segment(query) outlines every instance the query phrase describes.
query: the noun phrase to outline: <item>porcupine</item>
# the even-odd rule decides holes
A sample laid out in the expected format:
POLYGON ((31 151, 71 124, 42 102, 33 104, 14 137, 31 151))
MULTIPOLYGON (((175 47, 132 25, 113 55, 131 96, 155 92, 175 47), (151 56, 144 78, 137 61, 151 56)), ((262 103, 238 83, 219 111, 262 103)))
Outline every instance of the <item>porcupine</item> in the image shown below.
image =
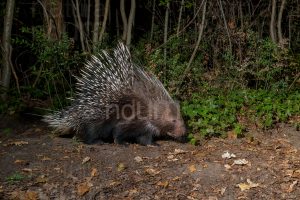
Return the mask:
POLYGON ((89 144, 98 142, 101 143, 106 139, 111 138, 118 144, 133 140, 138 143, 144 145, 148 145, 155 144, 153 139, 156 137, 167 135, 177 139, 183 137, 186 131, 185 127, 178 104, 171 97, 160 81, 152 74, 139 67, 131 61, 131 56, 127 47, 120 41, 116 48, 111 52, 103 50, 97 56, 93 56, 85 65, 81 72, 81 76, 77 78, 75 99, 72 99, 72 105, 67 108, 44 117, 44 119, 50 126, 55 128, 60 131, 74 131, 82 138, 84 142, 89 144))

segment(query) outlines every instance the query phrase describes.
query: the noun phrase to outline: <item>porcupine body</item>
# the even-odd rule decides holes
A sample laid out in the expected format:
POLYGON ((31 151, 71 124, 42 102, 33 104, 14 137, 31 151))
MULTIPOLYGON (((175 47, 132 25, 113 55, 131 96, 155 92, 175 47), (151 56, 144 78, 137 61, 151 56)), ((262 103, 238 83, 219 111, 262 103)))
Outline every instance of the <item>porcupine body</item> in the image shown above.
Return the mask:
POLYGON ((101 142, 111 138, 118 144, 133 140, 138 143, 144 145, 148 145, 153 144, 153 138, 159 136, 168 135, 174 138, 182 138, 185 134, 185 127, 178 104, 172 99, 160 81, 152 74, 135 65, 131 60, 131 56, 128 49, 123 43, 119 43, 113 52, 103 51, 98 56, 92 56, 91 60, 87 62, 81 73, 81 77, 77 77, 76 94, 75 99, 72 100, 72 105, 63 110, 50 115, 45 116, 44 120, 51 126, 60 131, 70 130, 74 131, 87 143, 92 143, 101 142))

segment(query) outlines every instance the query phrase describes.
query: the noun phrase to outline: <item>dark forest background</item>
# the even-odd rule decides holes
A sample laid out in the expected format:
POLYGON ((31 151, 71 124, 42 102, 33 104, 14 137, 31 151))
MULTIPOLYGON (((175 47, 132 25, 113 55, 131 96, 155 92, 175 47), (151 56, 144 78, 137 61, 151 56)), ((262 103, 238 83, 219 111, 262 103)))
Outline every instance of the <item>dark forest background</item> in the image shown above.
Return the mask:
POLYGON ((217 0, 146 0, 142 1, 130 0, 36 0, 7 0, 0 3, 1 24, 0 28, 1 54, 0 89, 2 100, 0 108, 1 113, 12 114, 24 111, 36 114, 38 109, 44 112, 46 108, 59 109, 69 104, 67 97, 74 96, 74 79, 87 58, 103 49, 113 48, 121 40, 130 47, 134 61, 155 73, 174 97, 181 101, 183 114, 191 133, 199 132, 205 136, 225 134, 232 130, 237 135, 242 134, 250 122, 262 128, 271 127, 278 122, 289 122, 300 113, 299 105, 300 99, 299 87, 300 79, 300 0, 235 0, 231 1, 217 0))

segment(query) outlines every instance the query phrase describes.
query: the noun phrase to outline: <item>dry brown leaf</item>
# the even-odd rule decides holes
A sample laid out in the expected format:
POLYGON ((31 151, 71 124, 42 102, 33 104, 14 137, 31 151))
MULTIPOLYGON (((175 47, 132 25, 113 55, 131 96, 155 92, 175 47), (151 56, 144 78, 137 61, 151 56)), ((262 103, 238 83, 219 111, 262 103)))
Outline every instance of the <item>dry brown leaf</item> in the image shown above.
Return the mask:
POLYGON ((136 156, 134 159, 137 163, 138 161, 138 163, 143 161, 143 160, 140 156, 136 156))
POLYGON ((40 160, 45 161, 51 161, 52 159, 46 156, 42 156, 44 157, 40 160))
POLYGON ((13 145, 18 146, 26 145, 29 143, 25 141, 16 141, 14 142, 10 142, 9 145, 13 145))
POLYGON ((289 188, 287 190, 288 193, 290 193, 294 190, 294 186, 297 185, 298 181, 296 180, 294 181, 293 182, 293 183, 289 185, 289 188))
POLYGON ((129 190, 129 196, 133 196, 133 195, 138 193, 138 190, 136 189, 133 189, 129 190))
POLYGON ((91 160, 91 158, 87 156, 87 157, 84 158, 82 162, 82 164, 84 164, 91 160))
POLYGON ((233 165, 245 165, 250 164, 248 163, 250 162, 245 159, 237 159, 236 161, 235 159, 233 165))
POLYGON ((247 183, 241 183, 236 185, 242 190, 240 191, 248 190, 255 187, 257 187, 260 185, 258 183, 254 183, 249 179, 247 179, 247 183))
POLYGON ((119 163, 117 166, 117 171, 119 172, 124 170, 125 168, 126 170, 126 167, 124 163, 119 163))
POLYGON ((91 177, 94 177, 98 175, 98 172, 96 168, 92 168, 91 175, 91 177))
POLYGON ((295 170, 292 175, 293 178, 297 178, 300 179, 300 169, 296 170, 295 170))
POLYGON ((172 162, 176 161, 180 160, 177 158, 176 159, 174 155, 168 155, 167 157, 168 161, 174 161, 172 162))
POLYGON ((10 193, 10 197, 8 198, 13 199, 19 199, 20 196, 25 196, 25 192, 23 191, 14 191, 10 193))
POLYGON ((37 200, 38 198, 38 196, 36 192, 32 191, 27 191, 25 195, 25 198, 23 199, 28 200, 37 200))
POLYGON ((181 177, 177 176, 173 178, 172 181, 176 181, 181 179, 179 178, 181 177))
POLYGON ((226 164, 224 166, 226 170, 230 170, 232 167, 230 165, 226 164))
POLYGON ((191 165, 187 168, 189 168, 190 173, 192 173, 196 171, 197 170, 195 166, 196 165, 191 165))
POLYGON ((176 154, 180 154, 187 153, 189 151, 185 151, 181 149, 175 149, 174 152, 175 156, 176 154))
POLYGON ((237 139, 237 134, 233 131, 228 131, 227 134, 227 138, 230 139, 237 139))
POLYGON ((157 186, 160 186, 166 188, 169 184, 169 182, 167 181, 159 181, 157 184, 157 186))
POLYGON ((31 172, 34 171, 30 168, 23 168, 22 171, 27 172, 31 172))
POLYGON ((37 183, 46 183, 48 180, 49 179, 44 176, 46 175, 42 175, 42 176, 37 177, 35 181, 37 183))
POLYGON ((83 196, 84 195, 88 192, 89 192, 91 185, 89 183, 85 182, 80 184, 77 186, 77 192, 79 196, 83 196))
POLYGON ((152 176, 154 176, 160 173, 160 171, 150 168, 147 168, 145 171, 152 176))
POLYGON ((121 182, 119 181, 112 181, 112 183, 111 181, 109 185, 113 187, 120 185, 121 185, 121 182))
POLYGON ((16 161, 13 163, 18 164, 24 165, 28 163, 27 161, 23 160, 14 160, 16 161))

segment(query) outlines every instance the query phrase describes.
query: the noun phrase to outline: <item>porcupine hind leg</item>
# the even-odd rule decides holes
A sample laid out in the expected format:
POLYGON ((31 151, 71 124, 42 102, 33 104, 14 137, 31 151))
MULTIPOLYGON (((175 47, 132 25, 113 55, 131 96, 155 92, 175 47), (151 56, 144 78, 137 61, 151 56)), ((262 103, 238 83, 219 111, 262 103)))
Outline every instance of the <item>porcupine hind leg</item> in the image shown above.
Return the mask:
POLYGON ((84 142, 88 144, 93 144, 97 143, 98 144, 102 144, 105 142, 110 142, 112 139, 112 134, 113 126, 114 126, 112 122, 106 122, 102 123, 92 123, 86 124, 83 126, 84 132, 84 142))

